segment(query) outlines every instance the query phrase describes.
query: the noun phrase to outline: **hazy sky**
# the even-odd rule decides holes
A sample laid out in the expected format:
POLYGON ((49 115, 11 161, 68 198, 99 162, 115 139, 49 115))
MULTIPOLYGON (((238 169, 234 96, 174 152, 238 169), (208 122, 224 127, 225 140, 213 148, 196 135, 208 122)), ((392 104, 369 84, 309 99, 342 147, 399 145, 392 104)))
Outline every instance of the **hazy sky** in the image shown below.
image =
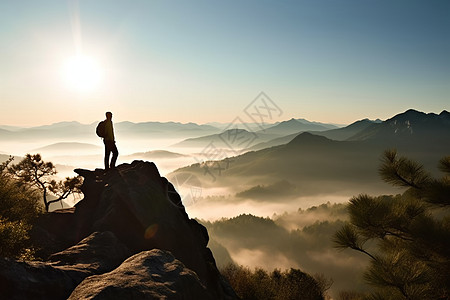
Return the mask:
POLYGON ((114 111, 115 121, 127 120, 132 121, 229 122, 239 115, 245 121, 244 109, 263 90, 284 113, 273 121, 294 118, 340 123, 349 123, 362 118, 388 118, 409 108, 438 113, 444 109, 450 110, 450 1, 378 0, 353 0, 267 1, 263 0, 183 1, 121 1, 103 0, 63 1, 59 0, 13 1, 0 0, 0 124, 17 125, 36 125, 75 120, 84 123, 102 119, 106 110, 114 111), (92 85, 90 90, 80 90, 68 81, 72 71, 67 68, 68 61, 78 53, 90 58, 89 67, 77 75, 92 85))

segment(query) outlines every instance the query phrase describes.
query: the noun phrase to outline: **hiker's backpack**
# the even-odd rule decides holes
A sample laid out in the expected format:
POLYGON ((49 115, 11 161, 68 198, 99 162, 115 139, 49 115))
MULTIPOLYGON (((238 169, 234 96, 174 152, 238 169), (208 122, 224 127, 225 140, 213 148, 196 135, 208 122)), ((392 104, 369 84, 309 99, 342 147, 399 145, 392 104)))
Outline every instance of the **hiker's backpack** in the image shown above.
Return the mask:
POLYGON ((101 121, 101 123, 100 121, 96 128, 96 133, 99 137, 104 138, 106 134, 105 125, 105 121, 101 121))

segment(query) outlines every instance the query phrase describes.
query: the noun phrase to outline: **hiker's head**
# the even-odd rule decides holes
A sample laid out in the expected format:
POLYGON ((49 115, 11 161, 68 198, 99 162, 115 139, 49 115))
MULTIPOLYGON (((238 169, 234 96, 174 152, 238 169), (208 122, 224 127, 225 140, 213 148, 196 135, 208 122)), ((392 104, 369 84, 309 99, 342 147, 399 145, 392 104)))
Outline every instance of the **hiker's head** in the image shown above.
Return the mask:
POLYGON ((105 114, 107 119, 110 120, 112 119, 112 113, 110 112, 106 112, 106 114, 105 114))

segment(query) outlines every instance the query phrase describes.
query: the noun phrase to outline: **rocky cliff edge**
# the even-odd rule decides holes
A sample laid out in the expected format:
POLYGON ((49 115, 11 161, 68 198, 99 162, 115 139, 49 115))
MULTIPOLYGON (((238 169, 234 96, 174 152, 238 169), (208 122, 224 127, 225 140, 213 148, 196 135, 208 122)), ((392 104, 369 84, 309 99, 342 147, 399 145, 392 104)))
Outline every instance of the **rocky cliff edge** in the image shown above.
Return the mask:
POLYGON ((123 299, 237 299, 235 293, 218 271, 212 252, 207 246, 209 238, 206 228, 194 220, 189 218, 178 194, 171 183, 166 178, 161 177, 154 163, 135 160, 132 164, 123 164, 108 172, 98 169, 94 171, 79 169, 74 170, 85 179, 82 188, 84 199, 78 202, 74 208, 59 210, 44 215, 34 228, 32 238, 40 248, 40 257, 46 257, 45 261, 22 262, 6 259, 0 259, 0 288, 3 297, 10 299, 115 299, 119 296, 123 299))

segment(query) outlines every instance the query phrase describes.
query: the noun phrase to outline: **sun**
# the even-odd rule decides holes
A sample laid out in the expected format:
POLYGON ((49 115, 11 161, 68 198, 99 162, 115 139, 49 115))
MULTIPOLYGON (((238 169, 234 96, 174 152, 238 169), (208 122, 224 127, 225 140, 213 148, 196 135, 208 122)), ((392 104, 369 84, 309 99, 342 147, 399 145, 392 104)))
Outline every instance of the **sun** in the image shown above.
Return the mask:
POLYGON ((99 87, 101 79, 101 69, 99 65, 96 60, 91 57, 82 55, 78 55, 68 59, 64 64, 63 70, 63 74, 65 82, 68 87, 69 88, 78 92, 89 92, 94 90, 99 87))

